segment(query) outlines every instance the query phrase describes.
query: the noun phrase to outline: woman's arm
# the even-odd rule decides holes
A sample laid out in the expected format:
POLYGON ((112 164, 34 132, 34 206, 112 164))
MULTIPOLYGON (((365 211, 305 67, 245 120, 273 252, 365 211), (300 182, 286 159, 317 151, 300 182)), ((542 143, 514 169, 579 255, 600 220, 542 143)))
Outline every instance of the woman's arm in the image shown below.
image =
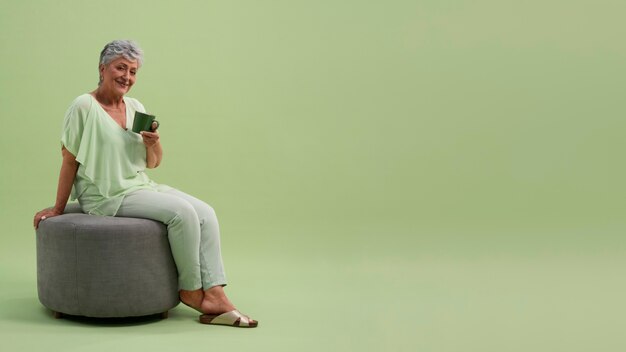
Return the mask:
POLYGON ((147 168, 154 168, 158 167, 161 162, 162 158, 162 148, 160 142, 157 141, 154 145, 150 146, 146 145, 147 168))
POLYGON ((53 208, 47 208, 37 213, 34 218, 34 226, 36 229, 43 217, 47 218, 63 214, 66 205, 69 198, 76 174, 79 165, 74 156, 63 146, 62 151, 63 159, 60 172, 57 190, 57 195, 55 205, 53 208))
POLYGON ((163 153, 158 132, 155 129, 159 126, 155 123, 153 123, 152 128, 153 128, 152 132, 142 131, 141 135, 143 139, 143 142, 146 147, 146 154, 147 168, 154 168, 158 167, 161 162, 163 153))

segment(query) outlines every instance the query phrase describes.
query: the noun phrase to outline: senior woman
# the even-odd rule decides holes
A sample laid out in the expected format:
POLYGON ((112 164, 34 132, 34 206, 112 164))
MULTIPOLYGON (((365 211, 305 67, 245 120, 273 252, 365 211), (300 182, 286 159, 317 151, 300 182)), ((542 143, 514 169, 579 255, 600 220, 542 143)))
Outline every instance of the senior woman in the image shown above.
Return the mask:
POLYGON ((125 96, 136 82, 137 73, 143 62, 143 52, 133 41, 117 40, 106 45, 100 54, 98 87, 91 92, 81 95, 74 100, 66 112, 61 140, 62 146, 62 162, 57 191, 55 206, 38 212, 33 219, 35 228, 45 219, 63 214, 69 195, 78 200, 83 211, 89 214, 111 216, 148 218, 162 222, 167 226, 168 238, 178 272, 180 301, 201 312, 200 321, 207 324, 228 325, 242 327, 256 327, 258 322, 239 312, 223 292, 226 281, 221 255, 219 227, 214 210, 204 202, 169 186, 157 184, 148 178, 144 168, 157 168, 162 160, 162 149, 156 123, 152 127, 152 131, 137 134, 129 130, 135 111, 145 112, 145 108, 138 100, 125 96))

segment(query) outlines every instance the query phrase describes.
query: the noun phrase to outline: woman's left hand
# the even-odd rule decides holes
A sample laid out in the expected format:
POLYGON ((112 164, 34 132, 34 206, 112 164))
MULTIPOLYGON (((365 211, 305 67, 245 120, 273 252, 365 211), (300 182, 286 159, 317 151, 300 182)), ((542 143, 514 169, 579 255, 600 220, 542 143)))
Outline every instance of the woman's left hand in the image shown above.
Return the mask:
POLYGON ((159 139, 159 135, 156 129, 158 126, 156 122, 152 124, 152 132, 144 131, 140 132, 141 135, 143 140, 144 145, 148 148, 155 146, 158 143, 159 139))

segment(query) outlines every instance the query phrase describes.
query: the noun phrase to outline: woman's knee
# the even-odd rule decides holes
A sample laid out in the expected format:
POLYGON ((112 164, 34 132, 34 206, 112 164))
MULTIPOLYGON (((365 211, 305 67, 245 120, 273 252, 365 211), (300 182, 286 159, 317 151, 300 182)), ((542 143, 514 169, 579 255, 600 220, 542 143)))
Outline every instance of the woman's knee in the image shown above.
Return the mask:
POLYGON ((196 211, 198 212, 198 216, 199 218, 202 223, 210 222, 217 223, 217 216, 215 211, 213 207, 212 207, 206 203, 202 202, 199 206, 196 207, 196 211))
POLYGON ((159 215, 161 221, 168 225, 179 223, 184 223, 188 222, 193 223, 198 223, 198 217, 192 205, 184 200, 173 197, 169 197, 165 199, 162 199, 157 207, 159 215))
POLYGON ((179 201, 172 204, 172 210, 176 215, 180 219, 188 221, 198 221, 199 217, 194 207, 188 202, 184 200, 179 201))

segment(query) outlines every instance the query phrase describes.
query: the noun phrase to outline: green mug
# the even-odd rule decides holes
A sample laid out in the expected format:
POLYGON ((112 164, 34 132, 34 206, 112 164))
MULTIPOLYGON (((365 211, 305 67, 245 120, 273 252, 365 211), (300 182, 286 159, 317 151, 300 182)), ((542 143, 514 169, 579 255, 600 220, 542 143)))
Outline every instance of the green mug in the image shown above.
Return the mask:
POLYGON ((159 123, 156 119, 155 121, 155 116, 140 112, 136 111, 135 113, 132 131, 136 133, 140 133, 141 131, 145 131, 152 132, 152 123, 156 121, 158 129, 159 123))

